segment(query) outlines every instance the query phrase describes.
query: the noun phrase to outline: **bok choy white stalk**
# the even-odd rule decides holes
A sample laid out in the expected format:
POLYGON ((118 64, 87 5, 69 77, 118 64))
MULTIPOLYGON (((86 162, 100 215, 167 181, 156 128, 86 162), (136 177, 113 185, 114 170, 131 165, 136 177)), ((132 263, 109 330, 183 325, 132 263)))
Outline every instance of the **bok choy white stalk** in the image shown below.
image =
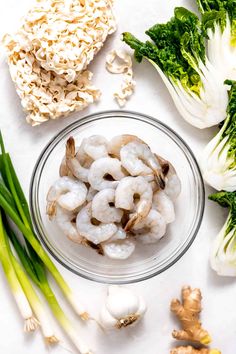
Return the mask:
POLYGON ((204 180, 215 189, 220 191, 223 190, 232 192, 236 190, 236 82, 227 80, 226 83, 232 87, 229 93, 229 101, 227 111, 227 116, 225 121, 218 134, 211 140, 203 151, 200 163, 204 180))
POLYGON ((223 227, 214 242, 213 247, 211 254, 211 266, 219 275, 226 276, 236 276, 236 192, 219 192, 209 196, 209 199, 218 203, 223 207, 229 208, 229 214, 225 223, 223 227))
POLYGON ((236 5, 235 0, 197 0, 198 5, 202 15, 202 28, 207 39, 208 55, 210 60, 218 72, 224 73, 224 78, 229 79, 236 80, 236 5))
POLYGON ((215 125, 224 120, 228 100, 227 93, 227 89, 223 84, 225 77, 211 63, 206 54, 204 37, 201 28, 201 23, 196 15, 185 8, 177 7, 174 12, 174 16, 170 21, 165 24, 157 24, 145 32, 150 37, 152 41, 141 42, 130 33, 127 32, 123 33, 123 39, 134 51, 136 60, 140 63, 144 57, 154 66, 168 89, 179 112, 185 120, 194 126, 202 129, 208 127, 215 125))

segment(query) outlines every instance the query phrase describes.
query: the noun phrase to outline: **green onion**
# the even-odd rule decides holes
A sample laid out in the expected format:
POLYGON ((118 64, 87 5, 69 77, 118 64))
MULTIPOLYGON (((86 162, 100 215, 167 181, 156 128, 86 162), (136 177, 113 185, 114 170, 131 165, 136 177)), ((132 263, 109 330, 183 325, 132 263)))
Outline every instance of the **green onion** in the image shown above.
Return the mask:
MULTIPOLYGON (((39 321, 46 343, 54 344, 59 341, 54 333, 55 333, 49 317, 42 303, 33 287, 21 265, 17 259, 13 254, 9 242, 9 238, 11 239, 15 249, 18 255, 22 250, 22 255, 27 259, 26 255, 22 246, 19 242, 17 238, 5 220, 5 227, 7 224, 7 233, 4 229, 5 235, 5 239, 8 252, 10 256, 11 262, 13 266, 18 279, 31 306, 39 321)), ((27 262, 22 263, 26 269, 31 266, 27 262)), ((18 258, 22 259, 21 257, 18 258)))
POLYGON ((13 166, 10 156, 6 153, 2 137, 0 132, 0 144, 2 152, 0 156, 0 206, 3 210, 1 221, 2 238, 5 242, 1 244, 7 252, 9 263, 17 281, 22 291, 26 296, 32 308, 40 321, 43 333, 45 338, 48 343, 56 343, 58 340, 55 335, 50 322, 41 302, 28 277, 36 284, 43 294, 47 301, 55 317, 59 323, 81 354, 92 354, 88 347, 80 338, 77 331, 71 323, 60 306, 51 288, 47 278, 46 267, 53 276, 75 310, 82 318, 87 320, 89 317, 83 308, 74 297, 71 290, 47 254, 42 247, 34 232, 29 210, 27 202, 13 166), (8 216, 22 233, 24 237, 24 245, 20 242, 18 238, 11 228, 7 219, 8 216), (9 240, 16 251, 19 261, 13 254, 9 240))
POLYGON ((45 283, 40 283, 40 288, 46 298, 49 305, 55 317, 58 321, 68 336, 74 344, 81 354, 92 354, 88 347, 80 338, 78 331, 74 328, 62 309, 61 308, 53 292, 48 283, 49 282, 43 282, 45 283))
POLYGON ((6 153, 2 136, 0 132, 0 144, 2 152, 1 171, 5 182, 9 188, 15 203, 16 210, 3 193, 0 193, 0 205, 6 213, 12 220, 23 234, 26 239, 40 258, 50 272, 65 295, 68 301, 76 312, 83 320, 87 320, 89 317, 83 306, 74 295, 72 291, 61 275, 52 261, 39 242, 33 230, 31 219, 27 202, 21 187, 12 163, 9 154, 6 153))
POLYGON ((33 315, 32 310, 26 296, 24 291, 18 279, 14 268, 11 259, 6 241, 1 211, 0 212, 0 260, 5 274, 19 310, 24 320, 24 331, 29 332, 36 330, 38 326, 38 322, 33 315))
MULTIPOLYGON (((83 354, 87 354, 91 353, 88 348, 87 345, 82 342, 77 332, 71 324, 71 323, 61 308, 48 282, 43 264, 37 257, 35 253, 30 251, 30 256, 20 243, 13 231, 8 226, 7 231, 13 245, 22 264, 31 278, 40 289, 45 297, 56 319, 57 319, 61 326, 77 348, 83 354)), ((33 301, 31 305, 40 321, 45 338, 48 343, 54 343, 58 341, 51 329, 50 324, 43 310, 34 295, 38 295, 32 293, 33 288, 24 272, 19 269, 19 264, 15 258, 13 264, 17 273, 19 271, 19 277, 21 280, 23 289, 25 284, 27 297, 33 301)))

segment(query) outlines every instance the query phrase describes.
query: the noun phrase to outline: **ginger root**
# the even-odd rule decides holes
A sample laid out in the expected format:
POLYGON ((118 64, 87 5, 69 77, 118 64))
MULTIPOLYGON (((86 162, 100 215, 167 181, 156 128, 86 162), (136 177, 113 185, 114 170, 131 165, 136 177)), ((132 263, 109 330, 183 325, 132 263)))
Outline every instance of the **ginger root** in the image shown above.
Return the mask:
POLYGON ((186 346, 188 347, 180 346, 182 347, 178 347, 171 350, 170 354, 221 354, 221 352, 215 349, 201 348, 203 349, 196 349, 191 346, 186 346))
MULTIPOLYGON (((202 298, 200 289, 192 289, 189 287, 182 287, 182 305, 178 299, 172 300, 171 305, 171 310, 178 318, 182 326, 182 330, 176 331, 175 329, 172 333, 172 335, 175 339, 187 341, 196 342, 206 345, 211 342, 211 338, 208 332, 202 328, 201 323, 199 320, 199 316, 201 311, 201 302, 202 298)), ((178 351, 173 353, 181 354, 183 353, 190 354, 199 352, 191 351, 191 346, 189 351, 178 351)), ((202 353, 209 353, 214 354, 214 352, 206 351, 199 351, 202 353)))

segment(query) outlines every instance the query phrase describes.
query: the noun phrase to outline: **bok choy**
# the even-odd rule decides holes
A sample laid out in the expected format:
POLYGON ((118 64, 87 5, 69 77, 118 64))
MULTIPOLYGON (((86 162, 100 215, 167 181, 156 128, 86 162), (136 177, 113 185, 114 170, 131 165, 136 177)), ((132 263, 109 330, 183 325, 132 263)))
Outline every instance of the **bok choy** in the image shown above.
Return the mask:
POLYGON ((219 192, 209 196, 209 199, 216 202, 223 207, 229 208, 229 214, 225 223, 223 227, 214 242, 212 251, 211 256, 211 266, 219 275, 226 276, 236 276, 236 192, 219 192))
POLYGON ((197 0, 198 5, 202 15, 202 28, 207 39, 208 53, 209 59, 217 70, 218 71, 224 73, 224 78, 236 80, 236 4, 235 0, 197 0))
POLYGON ((236 191, 236 82, 227 80, 226 83, 232 87, 229 93, 229 100, 226 119, 218 134, 209 142, 203 152, 200 163, 203 175, 203 177, 207 183, 219 191, 223 190, 231 192, 236 191))
POLYGON ((168 22, 164 24, 157 24, 145 32, 153 41, 142 42, 127 32, 123 33, 123 40, 134 50, 134 54, 137 61, 141 62, 143 58, 147 59, 157 70, 170 93, 179 112, 185 120, 194 126, 200 128, 206 128, 217 124, 225 119, 227 103, 227 89, 223 84, 224 78, 221 73, 215 68, 209 60, 206 54, 204 37, 201 28, 201 23, 196 15, 190 11, 182 7, 176 7, 174 13, 174 17, 168 22))

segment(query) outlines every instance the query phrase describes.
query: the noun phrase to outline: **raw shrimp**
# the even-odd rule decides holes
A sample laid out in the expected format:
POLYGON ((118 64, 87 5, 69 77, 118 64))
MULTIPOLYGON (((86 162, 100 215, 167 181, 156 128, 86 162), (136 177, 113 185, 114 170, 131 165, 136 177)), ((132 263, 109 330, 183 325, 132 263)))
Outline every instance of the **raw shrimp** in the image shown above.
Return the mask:
POLYGON ((125 227, 125 231, 129 231, 133 225, 139 222, 148 215, 151 208, 153 194, 152 189, 149 183, 141 176, 137 177, 129 177, 124 178, 120 181, 115 193, 115 207, 123 209, 133 211, 135 210, 135 212, 128 222, 125 227), (135 199, 139 198, 136 204, 135 199))
POLYGON ((120 159, 120 152, 121 148, 129 143, 134 141, 142 143, 144 143, 141 139, 136 136, 132 135, 124 134, 125 135, 121 135, 113 137, 110 141, 108 145, 108 150, 109 154, 120 159))
POLYGON ((83 243, 83 237, 81 237, 76 227, 75 218, 76 220, 76 213, 71 211, 66 210, 57 205, 56 210, 56 212, 54 216, 55 221, 64 234, 71 240, 78 243, 83 243))
POLYGON ((121 162, 117 159, 109 157, 104 157, 106 158, 101 158, 93 162, 89 171, 88 178, 88 180, 91 186, 95 189, 99 191, 104 189, 109 188, 115 189, 117 186, 119 182, 117 182, 126 176, 122 170, 121 162))
POLYGON ((110 242, 108 242, 101 244, 105 255, 112 259, 115 259, 124 260, 130 257, 133 252, 134 252, 135 248, 135 241, 130 239, 124 239, 126 240, 121 240, 110 242))
POLYGON ((135 238, 145 244, 149 244, 154 243, 161 239, 164 235, 166 231, 166 223, 164 217, 157 211, 153 209, 151 209, 151 210, 146 218, 139 223, 135 225, 134 224, 133 230, 137 236, 137 238, 135 238))
POLYGON ((163 173, 165 177, 165 184, 166 184, 165 188, 165 192, 170 198, 170 199, 174 201, 179 195, 181 191, 181 182, 179 178, 173 165, 168 161, 164 159, 158 155, 156 155, 157 158, 162 168, 163 173))
POLYGON ((133 176, 145 175, 149 175, 153 173, 157 182, 161 189, 164 189, 165 185, 164 176, 162 172, 161 166, 156 157, 151 151, 147 144, 143 143, 135 142, 131 142, 123 147, 120 152, 121 162, 123 167, 133 176))
POLYGON ((75 177, 80 180, 84 182, 88 182, 88 176, 89 168, 85 167, 83 167, 81 162, 80 161, 79 157, 79 153, 80 152, 76 153, 74 137, 70 137, 67 141, 66 148, 66 165, 73 175, 75 177))
POLYGON ((54 210, 53 209, 53 205, 57 203, 63 208, 69 211, 74 210, 83 204, 86 200, 87 193, 87 189, 85 185, 81 182, 66 176, 64 176, 55 181, 49 190, 47 197, 48 204, 47 207, 48 214, 50 215, 50 209, 54 210))
POLYGON ((93 224, 93 220, 92 213, 91 203, 88 204, 82 209, 77 216, 76 221, 77 228, 80 235, 84 237, 91 242, 96 245, 107 240, 113 236, 117 231, 117 226, 113 223, 109 223, 105 224, 101 223, 99 225, 93 224))
POLYGON ((108 142, 106 138, 100 135, 94 135, 84 139, 83 140, 79 149, 79 153, 82 150, 85 154, 94 160, 96 160, 103 157, 108 157, 108 142))
POLYGON ((66 157, 64 156, 62 160, 60 165, 59 172, 60 177, 69 176, 69 177, 73 177, 73 175, 70 171, 66 163, 66 157))
POLYGON ((153 193, 155 193, 159 190, 160 190, 159 186, 157 185, 156 181, 150 181, 149 183, 152 189, 153 193))
POLYGON ((153 205, 152 207, 160 213, 164 218, 166 223, 172 223, 175 219, 175 213, 173 201, 170 198, 164 191, 161 190, 154 193, 153 198, 153 205))
POLYGON ((122 227, 118 226, 117 232, 110 238, 109 239, 107 242, 111 242, 119 240, 123 240, 126 239, 127 234, 126 233, 122 227))
POLYGON ((94 197, 92 201, 92 216, 98 220, 103 223, 119 223, 121 220, 123 215, 123 211, 121 209, 117 209, 115 206, 115 190, 110 188, 109 189, 105 189, 97 193, 94 197))
MULTIPOLYGON (((84 151, 82 148, 79 148, 77 152, 76 153, 75 149, 72 145, 70 149, 74 149, 73 152, 73 156, 75 155, 76 158, 82 167, 86 168, 86 169, 90 167, 93 161, 84 151)), ((73 177, 73 175, 69 168, 68 168, 66 156, 63 157, 59 170, 59 173, 61 177, 64 176, 68 176, 73 177)), ((72 155, 72 152, 71 153, 72 155)))
POLYGON ((86 202, 91 202, 96 194, 98 193, 98 191, 94 189, 90 186, 88 190, 87 196, 86 200, 88 201, 86 202))

